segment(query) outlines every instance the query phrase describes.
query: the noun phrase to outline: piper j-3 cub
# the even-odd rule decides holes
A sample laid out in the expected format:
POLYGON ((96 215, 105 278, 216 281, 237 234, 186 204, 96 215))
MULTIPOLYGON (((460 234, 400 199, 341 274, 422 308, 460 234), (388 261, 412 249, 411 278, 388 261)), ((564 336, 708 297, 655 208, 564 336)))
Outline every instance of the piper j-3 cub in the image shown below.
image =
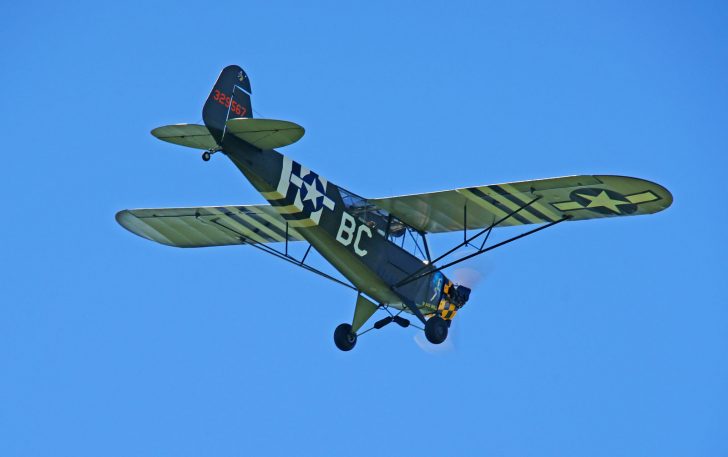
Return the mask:
POLYGON ((378 309, 388 314, 371 327, 377 330, 393 322, 403 327, 411 325, 424 330, 427 340, 436 345, 445 341, 451 321, 469 299, 471 290, 448 279, 441 271, 463 261, 565 221, 656 213, 670 206, 673 198, 668 190, 656 183, 631 177, 596 175, 573 176, 472 187, 421 194, 381 198, 363 198, 335 184, 275 150, 295 142, 303 136, 305 130, 294 122, 253 118, 250 80, 241 67, 232 65, 222 71, 203 107, 203 125, 179 124, 155 128, 151 133, 161 140, 201 150, 204 162, 222 151, 270 204, 256 205, 122 210, 115 217, 125 229, 150 240, 175 247, 199 247, 246 244, 355 290, 357 297, 352 322, 339 325, 333 333, 336 347, 346 352, 355 346, 361 328, 378 309), (431 255, 426 235, 463 230, 465 240, 440 256, 431 255), (533 224, 538 226, 497 244, 485 245, 493 228, 533 224), (312 247, 347 279, 332 276, 305 262, 312 247), (310 244, 302 259, 289 254, 289 244, 301 241, 310 244), (475 246, 476 251, 453 261, 447 258, 463 246, 475 246), (403 248, 404 239, 414 241, 414 253, 403 248), (412 314, 417 322, 412 324, 402 313, 412 314), (477 231, 468 237, 468 229, 477 231))

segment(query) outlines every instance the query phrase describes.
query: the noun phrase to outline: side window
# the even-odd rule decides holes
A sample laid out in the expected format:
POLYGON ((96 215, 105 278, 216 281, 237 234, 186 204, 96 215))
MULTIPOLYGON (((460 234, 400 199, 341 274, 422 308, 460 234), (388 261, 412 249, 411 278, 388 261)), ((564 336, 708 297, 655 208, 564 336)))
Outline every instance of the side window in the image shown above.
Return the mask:
POLYGON ((380 210, 363 198, 346 190, 339 188, 346 209, 360 221, 369 227, 373 232, 377 231, 381 236, 385 236, 388 218, 388 213, 380 210))
POLYGON ((390 215, 389 220, 388 240, 393 243, 398 245, 403 249, 424 261, 428 259, 425 251, 424 242, 420 233, 416 230, 408 226, 398 219, 390 215))
POLYGON ((425 252, 421 234, 387 212, 378 208, 363 198, 340 187, 339 188, 346 210, 363 223, 373 232, 378 232, 381 236, 386 237, 389 241, 417 257, 423 260, 427 259, 425 252))

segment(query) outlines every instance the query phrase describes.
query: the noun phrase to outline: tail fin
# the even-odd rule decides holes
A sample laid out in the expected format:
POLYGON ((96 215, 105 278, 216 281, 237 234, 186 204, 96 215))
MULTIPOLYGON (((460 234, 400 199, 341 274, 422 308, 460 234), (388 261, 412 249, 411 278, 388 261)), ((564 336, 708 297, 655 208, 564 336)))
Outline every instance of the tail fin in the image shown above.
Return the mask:
POLYGON ((251 86, 248 76, 242 68, 236 65, 230 65, 223 69, 203 107, 203 121, 217 143, 222 144, 226 123, 229 119, 238 118, 253 118, 251 99, 251 86))

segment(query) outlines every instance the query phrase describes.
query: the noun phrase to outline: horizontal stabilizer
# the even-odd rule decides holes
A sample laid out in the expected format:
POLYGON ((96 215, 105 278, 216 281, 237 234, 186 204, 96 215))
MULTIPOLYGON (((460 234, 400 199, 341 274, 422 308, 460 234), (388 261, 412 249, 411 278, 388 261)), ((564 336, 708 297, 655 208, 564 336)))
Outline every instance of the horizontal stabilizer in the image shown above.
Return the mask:
POLYGON ((274 149, 286 146, 295 143, 304 135, 305 131, 300 125, 289 121, 267 119, 249 118, 237 118, 227 121, 225 134, 233 134, 244 141, 262 150, 274 149))
POLYGON ((203 125, 191 124, 175 124, 156 128, 150 132, 151 134, 161 140, 171 143, 201 150, 209 150, 217 148, 217 144, 207 128, 203 125))

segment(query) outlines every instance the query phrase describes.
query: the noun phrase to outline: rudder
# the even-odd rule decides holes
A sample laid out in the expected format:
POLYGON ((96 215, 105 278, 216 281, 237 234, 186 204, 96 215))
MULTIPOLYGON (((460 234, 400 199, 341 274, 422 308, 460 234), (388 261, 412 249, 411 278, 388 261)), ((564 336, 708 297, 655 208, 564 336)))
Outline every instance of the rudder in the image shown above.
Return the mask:
POLYGON ((218 144, 222 144, 222 140, 225 133, 226 123, 229 119, 240 118, 253 118, 251 99, 252 90, 248 76, 242 68, 236 65, 230 65, 223 69, 203 107, 203 122, 218 144))

